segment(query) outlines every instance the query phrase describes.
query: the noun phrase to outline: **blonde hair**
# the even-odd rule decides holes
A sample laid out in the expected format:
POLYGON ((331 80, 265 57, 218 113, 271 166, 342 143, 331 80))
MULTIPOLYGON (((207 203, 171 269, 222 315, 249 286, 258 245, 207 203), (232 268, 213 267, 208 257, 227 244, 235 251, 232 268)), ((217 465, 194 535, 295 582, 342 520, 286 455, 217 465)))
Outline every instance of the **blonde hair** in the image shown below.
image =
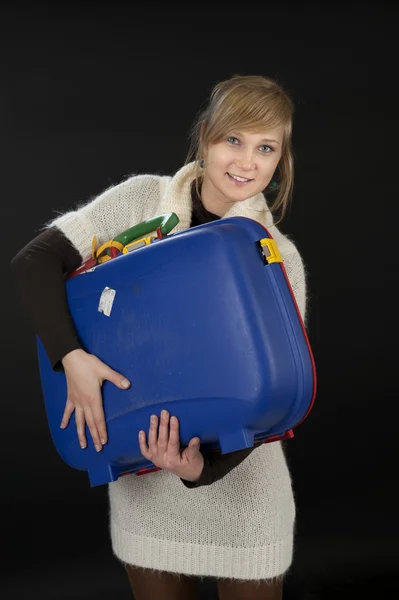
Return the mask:
POLYGON ((235 75, 230 79, 217 83, 211 93, 207 107, 198 114, 190 130, 191 143, 185 162, 187 164, 194 160, 195 183, 197 192, 200 197, 199 184, 203 176, 200 162, 208 145, 220 142, 234 129, 240 129, 252 132, 279 127, 283 128, 282 154, 277 169, 279 173, 279 182, 274 190, 278 193, 270 209, 272 213, 281 208, 282 215, 280 221, 284 218, 292 195, 294 176, 292 145, 292 122, 294 107, 291 99, 278 83, 266 77, 253 75, 245 76, 235 75))

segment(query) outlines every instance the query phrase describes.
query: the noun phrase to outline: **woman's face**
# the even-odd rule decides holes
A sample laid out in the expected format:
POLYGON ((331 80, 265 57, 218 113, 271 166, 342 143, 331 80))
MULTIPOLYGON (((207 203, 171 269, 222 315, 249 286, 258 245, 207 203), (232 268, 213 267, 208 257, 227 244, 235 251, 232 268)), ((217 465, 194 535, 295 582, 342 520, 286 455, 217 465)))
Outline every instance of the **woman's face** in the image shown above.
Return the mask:
POLYGON ((242 201, 254 196, 265 189, 270 182, 281 157, 283 137, 283 127, 255 133, 251 133, 243 131, 233 131, 220 142, 208 146, 204 154, 205 164, 202 192, 204 203, 209 210, 218 209, 218 213, 226 212, 232 204, 242 201))

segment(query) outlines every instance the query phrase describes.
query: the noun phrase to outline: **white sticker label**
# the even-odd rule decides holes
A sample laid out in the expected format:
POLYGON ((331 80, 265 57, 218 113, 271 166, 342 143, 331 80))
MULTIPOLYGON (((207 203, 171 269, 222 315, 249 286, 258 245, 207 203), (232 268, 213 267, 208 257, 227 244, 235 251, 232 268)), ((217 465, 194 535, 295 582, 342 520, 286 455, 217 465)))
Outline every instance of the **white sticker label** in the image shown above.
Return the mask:
POLYGON ((101 312, 107 316, 110 316, 112 310, 114 299, 117 291, 108 287, 105 287, 101 295, 98 307, 98 311, 101 312))

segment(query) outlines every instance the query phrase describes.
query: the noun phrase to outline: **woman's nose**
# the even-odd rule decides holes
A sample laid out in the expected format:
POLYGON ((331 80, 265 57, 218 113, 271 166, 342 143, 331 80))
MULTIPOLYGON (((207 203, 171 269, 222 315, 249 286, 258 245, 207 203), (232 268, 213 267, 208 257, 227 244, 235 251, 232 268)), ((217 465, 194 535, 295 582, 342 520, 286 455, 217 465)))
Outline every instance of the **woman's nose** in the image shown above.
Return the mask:
POLYGON ((254 156, 252 150, 248 150, 246 151, 244 150, 236 160, 237 167, 238 167, 244 170, 253 170, 255 161, 254 160, 254 156))

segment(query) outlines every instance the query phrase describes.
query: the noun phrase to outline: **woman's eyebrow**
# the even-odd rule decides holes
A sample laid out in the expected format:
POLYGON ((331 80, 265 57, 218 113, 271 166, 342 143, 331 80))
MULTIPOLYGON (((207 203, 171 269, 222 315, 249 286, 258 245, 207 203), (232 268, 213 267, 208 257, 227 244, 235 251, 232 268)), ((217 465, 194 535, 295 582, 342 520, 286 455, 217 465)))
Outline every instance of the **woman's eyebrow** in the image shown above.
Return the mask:
POLYGON ((281 143, 276 140, 272 139, 267 139, 265 138, 260 141, 265 142, 273 142, 277 144, 279 144, 281 143))
MULTIPOLYGON (((279 145, 280 145, 280 142, 274 139, 270 139, 264 138, 259 142, 273 142, 279 145)), ((244 134, 240 132, 236 132, 238 133, 236 134, 244 137, 244 134)))

